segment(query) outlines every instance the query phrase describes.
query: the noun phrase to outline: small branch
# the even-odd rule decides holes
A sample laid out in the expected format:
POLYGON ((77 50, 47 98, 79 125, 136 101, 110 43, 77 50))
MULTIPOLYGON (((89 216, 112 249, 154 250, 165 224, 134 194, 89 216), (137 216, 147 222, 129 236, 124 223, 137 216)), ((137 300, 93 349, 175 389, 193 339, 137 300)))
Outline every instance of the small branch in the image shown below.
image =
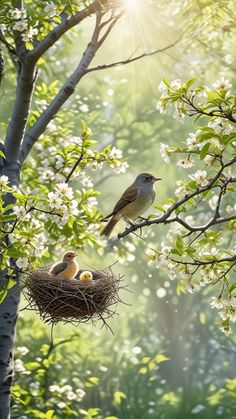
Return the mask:
POLYGON ((45 130, 48 124, 54 117, 68 99, 74 92, 76 86, 84 75, 86 74, 86 70, 93 59, 100 45, 98 45, 98 39, 100 32, 100 24, 102 16, 100 13, 97 13, 96 18, 96 22, 91 41, 88 45, 77 67, 71 75, 66 81, 64 85, 55 97, 50 104, 40 116, 36 122, 33 127, 30 128, 28 132, 25 136, 22 145, 21 150, 20 161, 22 164, 29 153, 31 149, 40 136, 45 130))
POLYGON ((87 7, 71 17, 70 19, 65 19, 50 32, 33 50, 28 53, 27 58, 28 62, 36 63, 43 54, 53 45, 70 29, 77 25, 81 22, 87 17, 92 15, 98 12, 101 12, 103 6, 107 4, 109 0, 95 0, 87 7))
MULTIPOLYGON (((102 45, 109 34, 117 22, 123 14, 123 12, 121 12, 121 13, 113 17, 109 20, 108 20, 106 24, 110 23, 107 29, 104 34, 98 42, 99 48, 102 45)), ((102 24, 101 24, 100 27, 101 30, 104 25, 102 24)))
POLYGON ((142 58, 158 54, 159 53, 163 52, 173 47, 180 41, 182 37, 181 37, 173 43, 163 48, 159 49, 149 52, 143 53, 139 55, 132 58, 128 58, 128 59, 115 62, 108 64, 100 65, 95 67, 91 67, 87 69, 87 73, 95 71, 103 70, 109 68, 125 65, 138 60, 142 59, 142 58))
MULTIPOLYGON (((186 195, 181 199, 173 204, 163 215, 157 218, 149 219, 143 221, 139 223, 134 224, 118 235, 119 240, 120 239, 137 230, 146 226, 149 226, 153 224, 165 224, 171 222, 168 219, 173 212, 187 202, 192 198, 201 194, 211 189, 216 181, 220 178, 224 169, 229 166, 236 162, 236 156, 228 162, 222 165, 220 169, 213 179, 206 185, 198 189, 193 192, 186 195)), ((222 218, 222 222, 225 222, 224 218, 222 218)), ((174 219, 174 221, 178 221, 178 219, 174 219)), ((195 231, 193 226, 192 228, 194 232, 195 231)), ((228 182, 232 181, 230 179, 228 182)))
POLYGON ((197 259, 192 262, 188 261, 177 260, 172 258, 168 258, 173 262, 174 262, 178 264, 189 266, 198 266, 218 264, 225 262, 235 262, 236 260, 236 255, 235 255, 231 257, 227 257, 220 259, 214 259, 207 261, 199 260, 197 259))
POLYGON ((81 153, 78 159, 72 168, 65 180, 66 183, 68 183, 71 177, 78 166, 82 160, 84 155, 83 152, 83 146, 82 144, 81 153))

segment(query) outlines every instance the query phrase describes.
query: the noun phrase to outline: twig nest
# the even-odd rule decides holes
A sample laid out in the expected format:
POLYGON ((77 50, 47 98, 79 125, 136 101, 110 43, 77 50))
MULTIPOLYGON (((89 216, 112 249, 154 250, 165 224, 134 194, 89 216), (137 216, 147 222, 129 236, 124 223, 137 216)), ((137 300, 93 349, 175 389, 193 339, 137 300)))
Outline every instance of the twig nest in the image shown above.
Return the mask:
POLYGON ((85 323, 91 320, 93 322, 100 320, 107 326, 106 320, 115 314, 116 307, 118 302, 122 302, 118 293, 120 289, 125 289, 126 286, 121 285, 121 278, 115 276, 110 267, 103 271, 91 271, 92 277, 92 281, 84 281, 79 279, 83 271, 79 271, 75 279, 63 279, 56 275, 50 274, 47 267, 31 272, 27 275, 26 282, 26 286, 23 290, 24 295, 28 301, 27 309, 33 309, 37 311, 44 322, 55 324, 59 322, 70 323, 77 325, 81 323, 85 323))

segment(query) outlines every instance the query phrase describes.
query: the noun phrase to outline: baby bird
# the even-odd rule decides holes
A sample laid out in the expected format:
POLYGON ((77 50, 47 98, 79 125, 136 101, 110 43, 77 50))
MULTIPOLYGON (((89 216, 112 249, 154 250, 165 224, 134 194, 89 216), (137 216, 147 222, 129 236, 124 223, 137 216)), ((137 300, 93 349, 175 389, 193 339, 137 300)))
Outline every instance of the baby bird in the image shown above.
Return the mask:
POLYGON ((49 273, 59 276, 60 278, 67 279, 72 279, 75 277, 79 270, 79 266, 75 259, 77 255, 76 253, 72 251, 67 251, 63 256, 62 261, 56 263, 50 268, 49 273))
POLYGON ((89 271, 84 271, 80 274, 79 278, 81 281, 86 282, 91 282, 93 280, 93 276, 91 272, 89 271))

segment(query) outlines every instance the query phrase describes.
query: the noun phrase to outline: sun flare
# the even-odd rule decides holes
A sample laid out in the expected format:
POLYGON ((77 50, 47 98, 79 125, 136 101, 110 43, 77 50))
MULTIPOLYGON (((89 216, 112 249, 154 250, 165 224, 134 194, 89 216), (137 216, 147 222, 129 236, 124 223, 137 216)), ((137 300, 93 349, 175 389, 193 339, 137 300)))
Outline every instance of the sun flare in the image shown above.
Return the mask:
POLYGON ((131 11, 136 9, 138 6, 138 4, 139 0, 125 0, 125 2, 127 9, 131 11))

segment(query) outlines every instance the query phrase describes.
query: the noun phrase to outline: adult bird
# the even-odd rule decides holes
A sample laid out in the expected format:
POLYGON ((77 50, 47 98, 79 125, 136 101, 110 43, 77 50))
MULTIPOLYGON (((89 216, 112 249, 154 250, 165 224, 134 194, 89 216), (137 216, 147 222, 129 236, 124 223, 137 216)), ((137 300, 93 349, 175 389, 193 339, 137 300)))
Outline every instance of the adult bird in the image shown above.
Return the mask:
POLYGON ((154 183, 158 180, 162 179, 149 173, 140 173, 136 178, 134 182, 127 188, 121 197, 116 204, 112 212, 107 216, 102 219, 102 221, 107 221, 110 217, 110 219, 103 229, 100 234, 109 237, 111 233, 118 221, 122 218, 129 220, 135 220, 143 214, 152 204, 155 198, 155 192, 153 188, 154 183))
POLYGON ((56 263, 50 268, 49 273, 59 276, 60 278, 67 279, 72 279, 75 277, 79 270, 79 266, 75 258, 77 255, 74 251, 69 251, 64 254, 62 259, 61 261, 56 263))

